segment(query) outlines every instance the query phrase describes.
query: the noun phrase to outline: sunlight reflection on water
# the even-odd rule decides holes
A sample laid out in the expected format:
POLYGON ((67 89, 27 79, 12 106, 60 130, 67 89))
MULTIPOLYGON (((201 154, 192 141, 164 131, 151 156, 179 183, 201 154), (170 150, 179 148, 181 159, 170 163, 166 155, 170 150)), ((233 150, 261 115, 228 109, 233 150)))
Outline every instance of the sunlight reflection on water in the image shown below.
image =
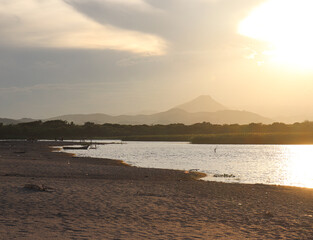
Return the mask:
POLYGON ((195 145, 187 143, 175 142, 125 142, 128 144, 121 144, 99 145, 97 149, 81 150, 71 150, 70 152, 75 153, 80 156, 86 156, 102 158, 109 158, 123 160, 127 163, 135 166, 144 167, 161 168, 185 170, 196 169, 207 174, 207 176, 204 180, 245 183, 256 183, 295 186, 313 188, 313 176, 312 172, 313 166, 313 145, 195 145), (236 177, 214 177, 214 175, 222 175, 224 174, 233 175, 236 177))
POLYGON ((286 169, 287 175, 288 176, 285 180, 285 185, 291 185, 289 184, 306 187, 313 188, 313 176, 312 172, 313 168, 313 146, 309 145, 293 145, 291 146, 284 146, 285 155, 287 159, 282 163, 286 169))

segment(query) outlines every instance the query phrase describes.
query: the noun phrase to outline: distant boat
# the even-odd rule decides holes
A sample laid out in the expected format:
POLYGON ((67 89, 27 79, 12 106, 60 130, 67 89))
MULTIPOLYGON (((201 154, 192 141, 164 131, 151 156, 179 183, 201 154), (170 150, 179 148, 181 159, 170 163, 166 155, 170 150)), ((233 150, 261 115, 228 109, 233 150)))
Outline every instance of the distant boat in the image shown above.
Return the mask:
POLYGON ((89 145, 82 145, 80 146, 64 146, 63 149, 66 150, 87 150, 89 147, 89 145))

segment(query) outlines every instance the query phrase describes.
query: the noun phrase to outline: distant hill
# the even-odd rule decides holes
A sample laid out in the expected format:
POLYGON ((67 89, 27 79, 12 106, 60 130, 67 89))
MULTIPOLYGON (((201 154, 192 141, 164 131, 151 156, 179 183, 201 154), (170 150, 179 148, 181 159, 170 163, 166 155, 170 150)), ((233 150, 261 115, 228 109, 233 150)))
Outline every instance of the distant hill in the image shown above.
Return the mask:
POLYGON ((24 118, 16 120, 14 119, 4 118, 0 118, 0 123, 1 123, 5 125, 16 124, 20 123, 24 123, 29 122, 36 121, 36 120, 28 118, 24 118))
POLYGON ((190 113, 185 111, 181 109, 174 108, 165 112, 149 115, 140 115, 132 116, 130 115, 112 116, 104 114, 97 114, 83 115, 79 114, 75 115, 65 115, 54 118, 48 120, 54 120, 58 119, 63 120, 77 124, 83 124, 86 122, 93 122, 99 124, 107 123, 122 124, 130 124, 134 125, 139 124, 168 124, 175 123, 192 124, 202 122, 209 122, 215 124, 232 124, 236 123, 241 124, 247 124, 252 122, 259 123, 272 123, 272 120, 261 116, 257 114, 245 111, 228 110, 213 112, 208 112, 190 113))
MULTIPOLYGON (((188 124, 186 125, 202 122, 209 122, 213 124, 238 124, 261 123, 268 124, 273 122, 272 120, 251 112, 244 111, 230 110, 210 97, 211 96, 200 96, 200 97, 171 109, 167 111, 151 114, 124 115, 114 116, 100 113, 94 114, 76 114, 64 115, 43 120, 43 121, 54 120, 63 120, 72 123, 70 122, 81 125, 87 122, 92 122, 98 124, 110 123, 115 124, 129 124, 133 125, 142 124, 168 124, 177 123, 188 124)), ((0 123, 7 124, 17 124, 23 122, 27 122, 36 121, 33 119, 25 119, 15 120, 2 118, 4 119, 0 119, 0 123)))
POLYGON ((59 116, 47 119, 46 120, 46 121, 55 120, 61 120, 66 121, 70 123, 73 122, 73 123, 82 125, 83 124, 86 122, 92 122, 98 124, 106 123, 106 122, 110 123, 114 123, 116 118, 116 117, 105 114, 97 113, 95 114, 72 114, 59 116))
POLYGON ((180 105, 175 107, 176 108, 184 110, 190 113, 205 112, 215 112, 219 111, 228 110, 226 107, 214 100, 211 96, 207 95, 202 95, 191 101, 180 105))
POLYGON ((99 124, 107 123, 122 124, 130 124, 134 125, 139 124, 168 124, 175 123, 192 124, 202 122, 209 122, 213 124, 248 124, 252 122, 259 123, 272 123, 272 120, 251 112, 243 111, 229 110, 224 106, 207 95, 205 96, 201 96, 189 102, 180 105, 167 111, 153 114, 123 115, 117 116, 113 116, 105 114, 83 114, 65 115, 49 119, 47 120, 56 120, 58 119, 63 120, 77 124, 83 124, 86 122, 93 122, 99 124))

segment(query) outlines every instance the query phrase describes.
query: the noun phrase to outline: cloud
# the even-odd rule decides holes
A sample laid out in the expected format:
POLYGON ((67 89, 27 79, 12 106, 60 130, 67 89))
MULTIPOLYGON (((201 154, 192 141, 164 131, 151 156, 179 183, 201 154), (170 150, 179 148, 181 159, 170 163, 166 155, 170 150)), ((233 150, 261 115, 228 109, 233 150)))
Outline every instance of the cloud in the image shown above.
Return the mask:
POLYGON ((235 26, 247 10, 262 0, 239 0, 230 2, 225 0, 101 0, 17 0, 12 1, 0 0, 0 44, 22 47, 94 49, 110 49, 122 51, 127 51, 139 54, 162 55, 174 51, 199 50, 204 51, 214 47, 223 45, 231 36, 236 35, 235 26))
POLYGON ((253 52, 255 42, 237 34, 237 24, 246 17, 251 9, 264 0, 80 0, 0 0, 0 110, 3 115, 21 116, 30 115, 36 116, 73 112, 91 112, 120 113, 145 109, 164 109, 188 100, 201 94, 213 94, 218 97, 225 96, 225 104, 232 103, 234 98, 238 102, 248 94, 258 92, 259 86, 256 79, 253 85, 250 80, 263 77, 250 74, 250 67, 260 58, 253 52), (258 90, 242 92, 243 84, 247 90, 252 85, 258 90), (244 58, 244 56, 254 57, 253 61, 244 58))
POLYGON ((23 47, 60 48, 97 49, 111 49, 123 51, 128 51, 136 53, 149 53, 155 55, 160 55, 165 53, 166 49, 166 42, 161 38, 152 34, 142 33, 137 31, 122 29, 108 25, 100 24, 74 10, 72 7, 62 0, 13 0, 15 1, 0 0, 0 31, 1 37, 0 44, 5 45, 23 47))
POLYGON ((117 61, 116 64, 119 66, 132 66, 141 63, 150 63, 158 61, 158 59, 154 56, 147 54, 146 55, 136 56, 134 56, 123 58, 117 61))
POLYGON ((238 0, 234 1, 224 0, 137 0, 130 1, 122 0, 115 1, 111 0, 66 0, 67 3, 81 13, 103 25, 109 24, 118 28, 136 31, 159 36, 168 42, 170 50, 174 51, 199 50, 204 51, 210 49, 215 48, 233 40, 233 37, 237 34, 236 30, 238 22, 245 16, 246 12, 254 6, 264 0, 238 0))
POLYGON ((74 91, 72 90, 79 91, 87 91, 102 88, 118 85, 118 83, 111 82, 103 83, 99 83, 89 82, 91 83, 86 83, 68 84, 64 83, 54 84, 37 84, 32 86, 22 87, 14 87, 0 88, 0 94, 7 94, 23 92, 44 91, 52 91, 57 90, 68 91, 66 90, 74 91))

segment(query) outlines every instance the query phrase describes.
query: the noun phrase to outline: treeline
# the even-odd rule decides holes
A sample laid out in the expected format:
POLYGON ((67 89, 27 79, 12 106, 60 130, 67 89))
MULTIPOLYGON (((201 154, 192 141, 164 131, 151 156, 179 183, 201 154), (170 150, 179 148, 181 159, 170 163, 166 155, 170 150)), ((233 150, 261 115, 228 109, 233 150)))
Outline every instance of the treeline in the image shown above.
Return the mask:
POLYGON ((204 122, 191 125, 178 124, 162 125, 130 125, 108 124, 96 124, 88 122, 83 125, 77 125, 59 120, 53 120, 44 122, 38 121, 27 123, 22 123, 14 125, 4 125, 0 124, 0 139, 26 139, 30 138, 39 139, 101 139, 118 138, 124 140, 153 140, 184 141, 191 141, 197 143, 217 143, 216 141, 231 143, 237 139, 241 139, 240 141, 248 142, 252 139, 265 139, 270 142, 270 139, 275 139, 274 143, 293 136, 294 139, 304 139, 312 141, 313 131, 313 122, 306 121, 306 122, 290 124, 279 123, 275 123, 267 125, 258 123, 253 123, 245 125, 232 124, 228 125, 220 125, 204 122))

